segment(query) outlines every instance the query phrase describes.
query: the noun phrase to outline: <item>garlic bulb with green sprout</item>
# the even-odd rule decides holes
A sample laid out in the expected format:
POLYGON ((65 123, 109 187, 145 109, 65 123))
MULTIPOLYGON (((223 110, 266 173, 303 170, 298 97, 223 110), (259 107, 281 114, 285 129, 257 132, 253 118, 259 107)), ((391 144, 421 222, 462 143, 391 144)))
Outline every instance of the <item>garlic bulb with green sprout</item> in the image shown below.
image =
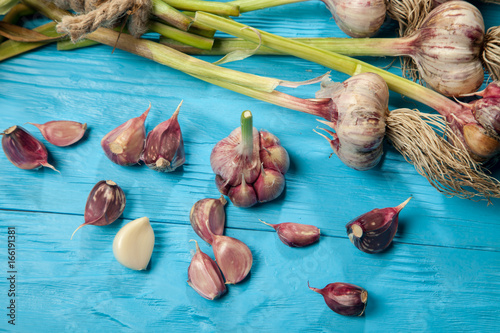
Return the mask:
POLYGON ((228 196, 233 204, 240 207, 249 207, 254 205, 258 202, 266 202, 276 199, 282 192, 285 186, 284 173, 288 170, 289 162, 288 153, 281 146, 278 139, 273 135, 266 131, 259 132, 253 125, 253 117, 251 112, 247 110, 241 114, 241 126, 232 131, 229 136, 218 142, 212 151, 210 158, 212 169, 216 175, 216 185, 221 193, 228 196), (265 165, 260 159, 261 154, 265 159, 265 165))

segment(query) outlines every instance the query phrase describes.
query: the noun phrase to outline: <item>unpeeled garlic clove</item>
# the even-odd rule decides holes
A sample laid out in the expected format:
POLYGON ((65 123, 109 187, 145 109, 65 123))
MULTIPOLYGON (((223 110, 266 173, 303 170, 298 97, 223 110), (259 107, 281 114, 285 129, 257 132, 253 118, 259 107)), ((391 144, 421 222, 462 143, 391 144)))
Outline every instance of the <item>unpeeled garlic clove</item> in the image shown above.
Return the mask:
POLYGON ((192 258, 191 262, 188 268, 188 284, 199 294, 206 299, 213 300, 225 294, 227 290, 220 270, 215 261, 206 254, 200 250, 198 243, 196 241, 196 252, 192 258))
POLYGON ((144 124, 152 105, 140 116, 129 120, 105 135, 101 141, 101 145, 107 157, 113 162, 117 164, 126 166, 129 165, 137 164, 143 151, 146 137, 146 132, 144 124))
POLYGON ((154 170, 164 172, 171 172, 185 163, 185 156, 183 139, 180 127, 177 119, 182 100, 171 118, 157 125, 147 136, 145 146, 141 158, 147 166, 154 170))
POLYGON ((398 206, 394 207, 379 209, 374 209, 354 219, 346 225, 347 233, 352 243, 360 250, 367 253, 377 253, 386 249, 391 243, 397 231, 398 225, 398 219, 399 213, 406 205, 410 201, 411 197, 398 206))
POLYGON ((227 284, 235 284, 242 281, 247 276, 251 269, 253 261, 252 254, 248 246, 239 240, 228 236, 213 235, 213 241, 212 246, 216 260, 225 278, 227 284))
POLYGON ((196 234, 211 245, 213 241, 213 235, 222 235, 224 230, 225 222, 225 214, 224 207, 227 202, 222 194, 219 199, 208 198, 200 200, 193 205, 190 212, 190 219, 191 225, 196 234))
POLYGON ((112 180, 101 180, 93 187, 87 199, 84 215, 84 223, 77 228, 72 234, 71 239, 72 239, 77 230, 86 225, 91 225, 102 226, 110 224, 120 217, 124 210, 126 203, 126 198, 122 189, 112 180))
POLYGON ((266 169, 262 166, 260 175, 259 176, 253 185, 253 187, 257 195, 258 201, 261 203, 267 202, 275 199, 279 197, 283 191, 285 187, 285 180, 284 176, 280 172, 273 169, 266 169))
POLYGON ((83 124, 78 122, 72 121, 50 121, 44 124, 28 123, 38 128, 46 140, 52 144, 56 145, 61 147, 68 146, 75 143, 81 139, 84 135, 87 128, 87 124, 85 123, 83 124))
POLYGON ((262 164, 264 168, 269 169, 274 169, 278 171, 284 175, 288 171, 290 163, 289 155, 287 151, 281 144, 279 139, 274 135, 269 132, 261 130, 260 133, 260 143, 261 147, 260 154, 260 159, 262 164))
POLYGON ((254 205, 258 202, 256 193, 252 186, 247 184, 242 174, 242 182, 237 186, 231 188, 227 194, 229 198, 234 205, 238 207, 246 208, 250 207, 254 205))
POLYGON ((20 126, 15 125, 8 128, 2 134, 2 147, 6 156, 12 164, 19 168, 28 170, 37 169, 43 166, 57 171, 54 167, 47 162, 48 156, 47 150, 43 143, 41 142, 20 126))
POLYGON ((142 217, 130 222, 121 228, 116 235, 113 242, 113 252, 117 261, 126 267, 136 270, 145 270, 147 267, 152 255, 155 241, 154 231, 147 217, 142 217))
POLYGON ((367 291, 364 289, 355 285, 346 283, 340 283, 340 282, 328 284, 325 288, 321 289, 310 287, 309 282, 308 283, 308 287, 312 290, 322 295, 326 303, 330 309, 339 314, 346 316, 362 316, 366 307, 368 295, 367 291))
POLYGON ((320 229, 312 225, 301 224, 297 223, 288 222, 276 224, 271 224, 261 220, 259 220, 263 223, 275 229, 281 241, 285 244, 291 247, 302 247, 310 245, 318 241, 320 237, 320 229))

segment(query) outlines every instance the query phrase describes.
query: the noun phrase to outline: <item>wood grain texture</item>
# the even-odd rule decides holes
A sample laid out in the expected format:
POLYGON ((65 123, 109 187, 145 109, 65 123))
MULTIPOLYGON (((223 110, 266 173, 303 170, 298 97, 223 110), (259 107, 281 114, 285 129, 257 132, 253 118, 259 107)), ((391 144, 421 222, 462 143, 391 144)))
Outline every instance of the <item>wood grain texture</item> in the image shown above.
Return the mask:
MULTIPOLYGON (((18 313, 16 329, 25 332, 38 331, 41 324, 49 331, 94 332, 96 328, 113 331, 220 331, 224 332, 289 331, 368 331, 470 331, 493 332, 500 330, 499 317, 500 282, 499 199, 490 204, 447 198, 435 190, 387 143, 382 163, 371 171, 357 172, 343 165, 332 153, 327 142, 311 130, 319 126, 314 117, 261 102, 194 79, 186 75, 128 53, 102 46, 60 53, 51 45, 0 63, 0 131, 15 124, 22 125, 47 145, 53 163, 61 174, 48 169, 28 171, 18 169, 0 156, 0 248, 7 248, 7 226, 15 226, 18 234, 18 313), (189 209, 199 199, 218 196, 209 162, 211 148, 239 124, 240 113, 247 108, 254 113, 254 126, 276 134, 291 156, 291 167, 286 176, 286 191, 278 200, 246 210, 227 204, 227 234, 246 242, 256 259, 250 276, 243 284, 229 287, 229 293, 216 303, 205 300, 186 284, 187 270, 194 245, 188 241, 197 237, 189 225, 189 209), (153 105, 145 125, 148 130, 170 117, 180 100, 185 100, 178 117, 184 136, 187 163, 180 170, 169 174, 156 173, 145 166, 123 167, 111 163, 100 150, 100 139, 110 130, 153 105), (380 255, 365 255, 348 242, 344 224, 368 210, 397 205, 411 195, 413 199, 402 212, 394 246, 380 255), (136 273, 121 266, 114 260, 111 247, 114 235, 127 221, 144 216, 150 217, 157 239, 149 271, 136 273), (70 242, 71 233, 83 221, 84 204, 93 185, 101 179, 112 179, 122 187, 128 199, 123 218, 107 227, 83 227, 70 242), (367 289, 370 296, 365 317, 343 318, 327 308, 321 296, 307 289, 307 280, 316 288, 337 281, 355 283, 367 289), (62 148, 48 144, 28 122, 42 123, 56 118, 89 123, 88 137, 74 146, 62 148), (297 222, 317 225, 324 235, 318 244, 304 249, 290 249, 280 242, 273 230, 259 222, 259 218, 269 222, 297 222)), ((244 14, 240 21, 283 36, 343 36, 320 1, 311 1, 244 14)), ((300 82, 324 74, 329 69, 303 60, 283 56, 265 57, 257 56, 225 66, 251 73, 300 82)), ((7 303, 6 250, 0 252, 0 330, 12 330, 5 317, 7 303)), ((479 3, 487 27, 500 23, 500 6, 479 3)), ((392 93, 390 108, 407 107, 429 110, 392 93)), ((279 88, 300 97, 313 97, 318 84, 293 89, 279 88)), ((395 24, 387 22, 381 35, 394 35, 395 24)), ((365 59, 384 67, 393 59, 365 59)), ((332 72, 332 80, 343 81, 348 76, 332 72)), ((214 257, 209 246, 200 242, 203 251, 214 257)), ((498 166, 491 171, 499 178, 498 166)), ((395 64, 390 71, 401 73, 395 64)), ((219 57, 202 57, 213 62, 219 57)))

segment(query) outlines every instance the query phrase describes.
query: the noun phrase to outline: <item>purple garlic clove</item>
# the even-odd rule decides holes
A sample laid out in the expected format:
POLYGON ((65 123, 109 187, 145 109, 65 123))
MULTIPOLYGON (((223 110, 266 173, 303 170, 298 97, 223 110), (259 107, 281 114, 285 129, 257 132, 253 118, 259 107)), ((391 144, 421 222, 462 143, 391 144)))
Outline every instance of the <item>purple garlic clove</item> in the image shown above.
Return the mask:
POLYGON ((191 262, 188 268, 188 283, 198 294, 207 299, 212 300, 219 298, 227 291, 225 283, 219 268, 214 260, 200 250, 198 243, 196 241, 196 252, 192 258, 191 262))
POLYGON ((236 206, 245 208, 250 207, 254 205, 258 202, 256 193, 252 186, 247 184, 242 174, 242 181, 240 185, 233 187, 231 187, 227 194, 232 203, 236 206))
POLYGON ((191 225, 196 234, 208 243, 213 244, 213 235, 222 235, 224 230, 225 220, 225 214, 224 207, 227 202, 222 194, 219 199, 208 198, 200 200, 193 205, 190 212, 190 219, 191 225))
POLYGON ((279 197, 283 191, 285 187, 285 179, 283 175, 278 171, 271 169, 265 169, 262 167, 261 173, 255 182, 253 186, 257 195, 258 201, 261 203, 270 201, 275 199, 279 197))
POLYGON ((352 243, 360 250, 367 253, 377 253, 386 249, 391 243, 396 233, 398 226, 398 219, 399 213, 406 205, 410 201, 411 197, 396 207, 378 209, 374 209, 354 219, 346 225, 347 233, 352 243))
POLYGON ((102 226, 110 224, 120 217, 124 210, 125 209, 126 201, 125 195, 122 189, 114 182, 110 180, 102 180, 95 185, 91 191, 88 197, 85 208, 84 219, 85 222, 74 231, 71 237, 71 240, 76 232, 76 231, 86 225, 91 225, 102 226))
POLYGON ((183 139, 180 127, 177 119, 182 100, 171 118, 157 125, 147 136, 144 150, 141 157, 147 166, 154 170, 165 172, 171 172, 185 163, 185 156, 183 139))
POLYGON ((57 171, 54 167, 47 162, 48 156, 47 150, 42 142, 41 142, 20 126, 15 125, 8 128, 2 134, 2 147, 6 156, 12 164, 22 169, 30 170, 33 169, 37 169, 43 166, 57 171))
POLYGON ((286 222, 287 223, 271 224, 265 222, 265 221, 259 220, 263 223, 275 229, 281 241, 285 244, 291 247, 302 247, 310 245, 318 241, 320 237, 320 229, 312 225, 308 225, 296 223, 286 222))
POLYGON ((216 261, 218 264, 226 280, 226 284, 235 284, 242 281, 249 274, 253 261, 252 254, 248 246, 239 240, 226 236, 214 235, 212 245, 216 261))
POLYGON ((87 124, 85 123, 83 124, 78 122, 72 121, 50 121, 44 124, 29 123, 39 129, 45 139, 52 144, 57 146, 62 147, 68 146, 73 144, 80 140, 84 135, 87 128, 87 124))
POLYGON ((266 169, 274 169, 284 174, 288 171, 290 163, 288 152, 282 147, 278 138, 274 135, 266 131, 260 131, 260 145, 261 143, 260 158, 261 162, 266 169))
POLYGON ((144 124, 152 105, 140 116, 129 120, 107 134, 101 141, 101 145, 107 157, 113 162, 117 164, 126 166, 129 165, 137 164, 143 151, 146 137, 146 132, 144 124))
POLYGON ((308 287, 312 290, 322 295, 326 303, 330 309, 339 314, 346 316, 362 316, 366 307, 368 294, 366 290, 353 284, 343 283, 332 283, 321 289, 310 287, 309 282, 308 283, 308 287))

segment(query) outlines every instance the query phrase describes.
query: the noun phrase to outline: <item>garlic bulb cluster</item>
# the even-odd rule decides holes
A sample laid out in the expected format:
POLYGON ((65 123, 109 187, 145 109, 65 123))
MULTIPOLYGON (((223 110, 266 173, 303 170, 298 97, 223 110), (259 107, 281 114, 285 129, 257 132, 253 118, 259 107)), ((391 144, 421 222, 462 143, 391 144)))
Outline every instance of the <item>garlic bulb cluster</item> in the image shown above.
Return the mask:
POLYGON ((210 158, 212 169, 216 175, 216 184, 219 190, 223 195, 227 195, 233 204, 240 207, 249 207, 254 205, 258 202, 262 203, 276 199, 282 192, 285 186, 284 174, 289 170, 289 157, 287 151, 282 147, 278 138, 269 132, 259 131, 253 127, 253 120, 251 112, 247 110, 242 113, 241 122, 241 127, 232 131, 229 136, 217 143, 213 149, 210 158))
POLYGON ((352 77, 341 83, 335 83, 325 79, 321 85, 321 90, 316 93, 316 98, 332 98, 331 121, 319 121, 332 128, 335 132, 326 129, 322 129, 331 135, 331 139, 322 134, 329 142, 334 152, 343 163, 356 170, 367 170, 373 168, 380 160, 383 153, 382 143, 385 135, 386 118, 388 114, 389 91, 386 83, 379 75, 372 73, 362 73, 352 77))

